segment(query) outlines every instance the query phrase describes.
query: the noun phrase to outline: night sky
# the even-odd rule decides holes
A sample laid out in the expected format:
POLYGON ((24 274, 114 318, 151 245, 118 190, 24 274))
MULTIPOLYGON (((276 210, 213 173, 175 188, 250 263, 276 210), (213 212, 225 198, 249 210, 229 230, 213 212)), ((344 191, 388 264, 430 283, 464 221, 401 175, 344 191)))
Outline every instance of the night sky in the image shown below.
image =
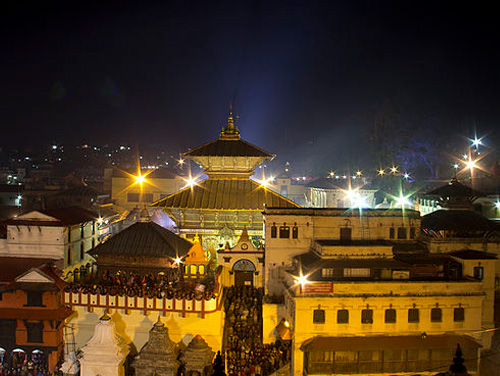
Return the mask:
POLYGON ((9 1, 0 13, 1 56, 0 61, 0 117, 3 146, 37 146, 49 143, 103 143, 136 142, 143 148, 152 144, 166 147, 178 152, 216 138, 227 115, 230 101, 234 101, 237 112, 241 115, 240 128, 244 138, 280 156, 311 163, 323 163, 327 159, 345 163, 349 160, 368 158, 368 138, 374 114, 382 103, 389 103, 416 127, 432 127, 469 136, 475 127, 480 134, 492 134, 500 122, 500 38, 497 12, 483 4, 469 3, 462 7, 457 2, 319 1, 183 1, 99 4, 64 2, 37 2, 9 1))

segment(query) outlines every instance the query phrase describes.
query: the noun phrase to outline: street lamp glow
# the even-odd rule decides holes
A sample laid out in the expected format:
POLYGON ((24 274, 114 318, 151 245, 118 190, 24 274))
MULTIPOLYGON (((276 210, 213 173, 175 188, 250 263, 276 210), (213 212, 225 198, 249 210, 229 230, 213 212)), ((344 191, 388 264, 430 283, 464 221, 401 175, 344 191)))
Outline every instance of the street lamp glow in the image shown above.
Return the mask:
POLYGON ((477 148, 481 145, 482 145, 482 141, 476 137, 472 140, 472 146, 473 146, 477 148))
POLYGON ((406 171, 403 176, 407 181, 410 177, 410 176, 406 171))
POLYGON ((477 168, 477 165, 475 161, 470 159, 466 162, 465 161, 466 168, 471 170, 471 171, 475 168, 477 168))
POLYGON ((194 187, 192 186, 196 185, 196 179, 190 176, 189 178, 185 179, 186 183, 186 186, 189 187, 194 187))
POLYGON ((179 165, 182 166, 183 166, 184 162, 185 163, 184 159, 180 158, 178 161, 179 165))
POLYGON ((302 287, 307 284, 309 283, 307 276, 306 276, 301 273, 300 274, 298 277, 295 277, 296 283, 296 284, 300 284, 302 287))
POLYGON ((356 173, 356 176, 361 177, 362 176, 362 172, 358 170, 356 173))
POLYGON ((399 197, 395 197, 396 205, 402 208, 408 207, 411 205, 409 199, 408 201, 408 197, 403 196, 402 192, 399 197))
POLYGON ((146 180, 144 175, 139 174, 138 176, 135 176, 135 179, 136 183, 141 184, 145 182, 146 180))
POLYGON ((494 204, 495 205, 495 209, 499 210, 500 208, 500 201, 497 200, 494 204))
POLYGON ((458 171, 459 165, 458 163, 454 163, 453 167, 456 171, 457 169, 458 171))
POLYGON ((378 175, 383 176, 385 174, 385 170, 383 169, 379 169, 378 171, 378 175))
POLYGON ((397 166, 392 166, 390 170, 391 170, 391 172, 395 174, 396 172, 397 174, 398 170, 397 166))

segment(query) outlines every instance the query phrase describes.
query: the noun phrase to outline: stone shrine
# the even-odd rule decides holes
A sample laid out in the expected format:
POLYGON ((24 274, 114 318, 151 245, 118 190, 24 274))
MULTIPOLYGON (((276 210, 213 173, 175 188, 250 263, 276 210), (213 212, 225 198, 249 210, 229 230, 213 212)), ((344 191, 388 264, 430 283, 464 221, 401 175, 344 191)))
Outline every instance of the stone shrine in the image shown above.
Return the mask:
POLYGON ((149 333, 149 340, 142 348, 132 363, 136 376, 149 376, 153 375, 162 376, 173 376, 177 374, 180 363, 177 359, 178 353, 176 344, 169 338, 168 329, 161 321, 159 316, 157 321, 149 333))
POLYGON ((198 375, 202 376, 207 374, 207 368, 211 366, 212 360, 214 354, 211 348, 203 339, 200 335, 196 335, 191 341, 184 352, 181 356, 181 360, 185 369, 185 375, 188 376, 194 375, 192 376, 198 375))

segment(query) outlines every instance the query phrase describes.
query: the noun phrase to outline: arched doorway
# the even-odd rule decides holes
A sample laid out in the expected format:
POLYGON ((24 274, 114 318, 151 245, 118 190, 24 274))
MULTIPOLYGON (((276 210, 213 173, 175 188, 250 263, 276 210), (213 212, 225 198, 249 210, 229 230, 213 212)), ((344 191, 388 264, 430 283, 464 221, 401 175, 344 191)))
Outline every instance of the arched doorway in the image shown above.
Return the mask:
POLYGON ((14 375, 23 373, 26 369, 27 361, 28 361, 26 352, 19 348, 15 348, 12 352, 11 358, 12 372, 14 375))
POLYGON ((7 370, 7 351, 3 348, 0 347, 0 375, 2 375, 6 374, 7 370))
POLYGON ((36 349, 32 351, 31 355, 31 359, 33 366, 34 374, 37 375, 42 373, 46 373, 48 364, 47 365, 47 360, 46 356, 44 352, 38 349, 36 349))
POLYGON ((245 259, 241 259, 236 262, 233 266, 233 270, 235 277, 235 281, 234 283, 236 287, 243 286, 253 286, 254 278, 254 274, 256 270, 254 263, 249 260, 245 259))

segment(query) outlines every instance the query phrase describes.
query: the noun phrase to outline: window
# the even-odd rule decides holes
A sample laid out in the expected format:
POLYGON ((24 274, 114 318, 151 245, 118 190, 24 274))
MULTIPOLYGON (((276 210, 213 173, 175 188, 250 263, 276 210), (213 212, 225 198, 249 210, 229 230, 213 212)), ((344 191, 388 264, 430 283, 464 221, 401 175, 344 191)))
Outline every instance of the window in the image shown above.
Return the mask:
POLYGON ((372 271, 368 268, 346 268, 344 269, 343 270, 343 276, 346 277, 352 277, 356 278, 363 277, 370 277, 370 272, 372 271))
POLYGON ((277 228, 274 224, 272 227, 271 225, 271 238, 276 238, 277 236, 277 228))
POLYGON ((474 267, 474 278, 479 279, 477 280, 482 280, 484 276, 484 268, 480 266, 476 266, 478 267, 474 267))
POLYGON ((43 341, 43 323, 41 322, 35 322, 33 323, 26 323, 27 335, 27 342, 38 343, 42 343, 43 341))
POLYGON ((352 237, 352 229, 348 227, 344 227, 340 229, 340 241, 343 242, 347 242, 351 241, 352 237))
POLYGON ((343 323, 347 324, 349 321, 349 311, 344 309, 337 311, 337 323, 343 323))
POLYGON ((293 239, 297 239, 298 237, 298 227, 296 226, 295 225, 292 229, 292 237, 293 239))
POLYGON ((461 322, 465 321, 465 315, 464 308, 460 307, 456 308, 454 308, 454 321, 457 322, 461 322))
POLYGON ((313 311, 313 323, 316 324, 324 324, 325 322, 325 311, 322 309, 317 309, 313 311))
POLYGON ((43 292, 41 291, 26 291, 27 297, 27 306, 43 306, 43 292))
POLYGON ((2 296, 2 292, 0 292, 0 301, 1 301, 3 297, 2 296))
POLYGON ((407 228, 403 227, 399 227, 397 233, 398 239, 407 239, 407 228))
POLYGON ((440 308, 435 308, 431 309, 431 322, 442 322, 442 309, 440 308))
POLYGON ((92 248, 93 250, 95 247, 95 238, 93 238, 91 242, 92 248))
POLYGON ((414 227, 410 227, 410 239, 415 239, 416 235, 416 228, 414 227))
POLYGON ((84 243, 83 240, 80 244, 80 260, 83 260, 85 256, 84 247, 84 243))
POLYGON ((282 238, 289 238, 290 236, 290 227, 286 226, 281 226, 279 229, 279 237, 282 238))
POLYGON ((389 230, 389 237, 390 239, 394 239, 395 237, 395 230, 392 226, 389 230))
POLYGON ((80 228, 80 236, 83 240, 84 236, 84 225, 81 225, 80 228))
POLYGON ((418 323, 419 321, 419 309, 413 308, 408 310, 408 322, 411 323, 418 323))
POLYGON ((144 202, 149 203, 153 202, 153 194, 151 193, 147 193, 143 194, 143 200, 144 202))
POLYGON ((361 313, 361 322, 364 324, 372 324, 373 322, 373 310, 371 309, 363 309, 361 313))
POLYGON ((71 246, 72 245, 68 246, 67 255, 67 264, 70 265, 71 265, 72 260, 71 257, 71 246))
POLYGON ((95 235, 96 231, 96 226, 98 225, 94 222, 92 222, 92 235, 95 235))
POLYGON ((391 308, 392 309, 386 309, 385 312, 385 323, 396 323, 396 319, 397 315, 396 314, 396 310, 391 308))
POLYGON ((334 269, 332 268, 323 268, 321 273, 322 275, 322 277, 330 278, 334 276, 334 269))
POLYGON ((133 193, 131 192, 127 194, 127 201, 130 202, 139 202, 139 193, 133 193))

